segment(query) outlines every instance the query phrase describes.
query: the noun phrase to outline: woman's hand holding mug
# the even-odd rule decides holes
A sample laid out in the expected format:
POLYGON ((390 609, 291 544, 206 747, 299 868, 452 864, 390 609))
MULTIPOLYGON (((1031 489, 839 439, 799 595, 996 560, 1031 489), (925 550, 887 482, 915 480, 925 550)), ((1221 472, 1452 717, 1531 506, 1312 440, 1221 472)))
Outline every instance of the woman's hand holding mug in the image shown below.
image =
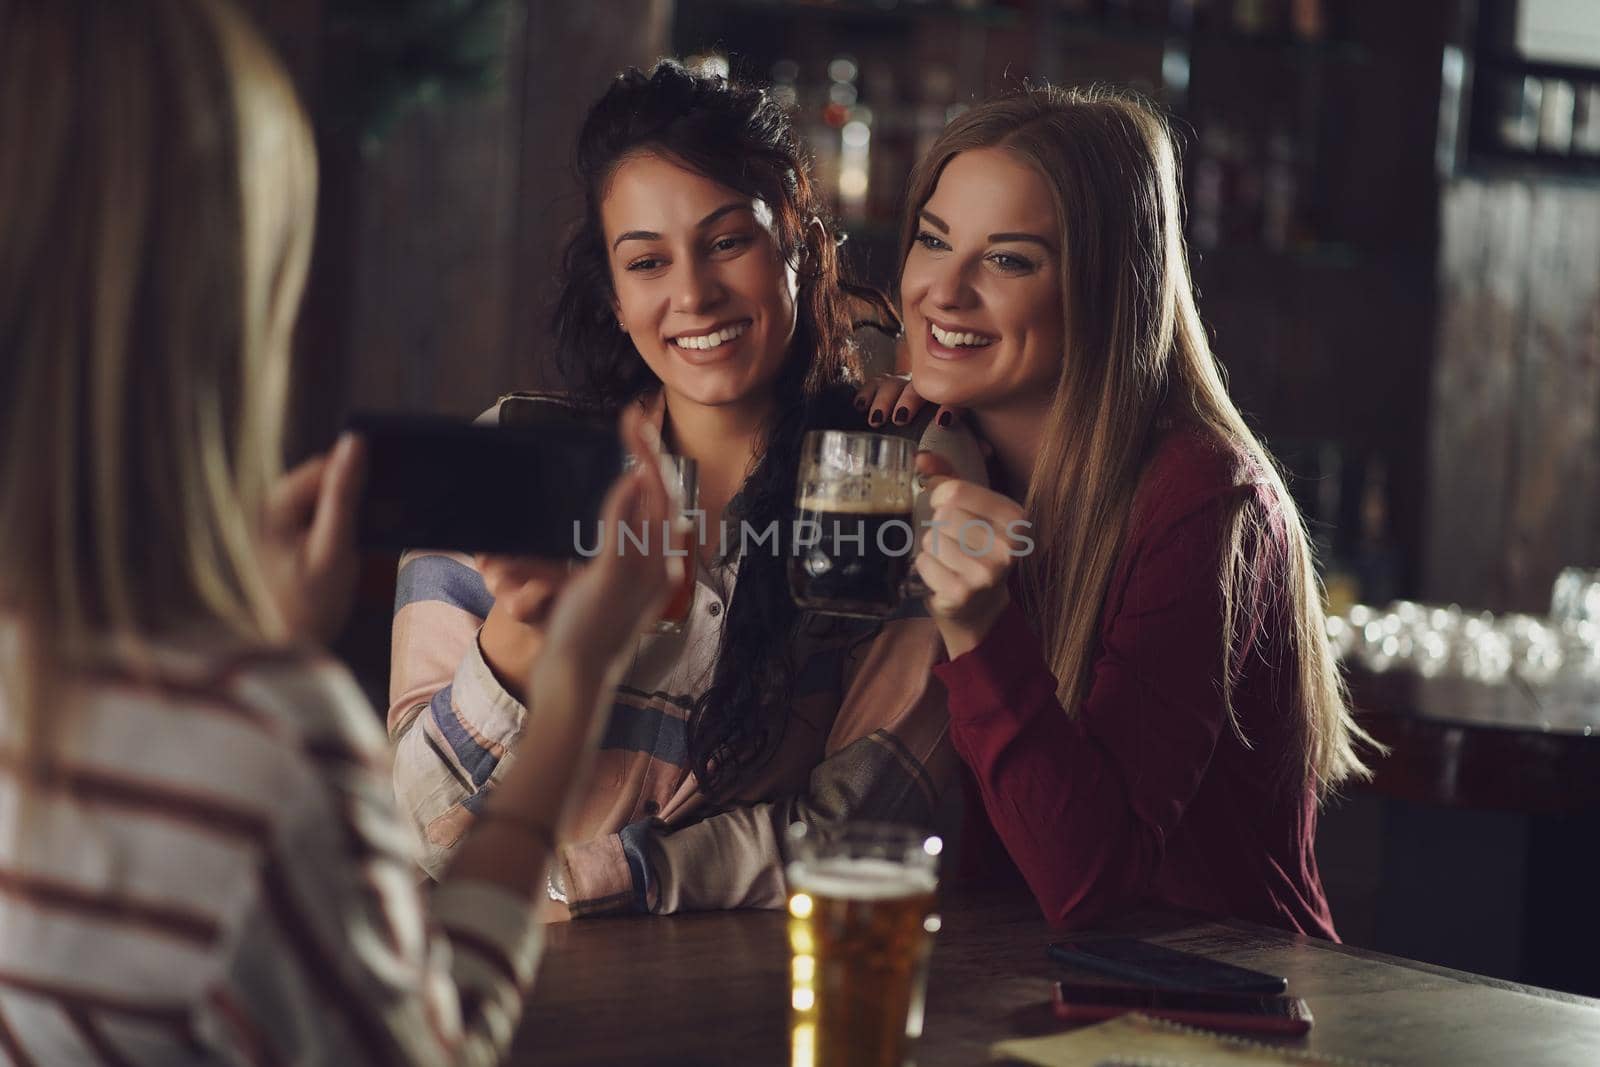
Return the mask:
POLYGON ((1032 548, 1023 507, 1001 493, 952 477, 949 465, 939 457, 925 451, 916 458, 932 508, 928 528, 921 536, 915 567, 928 588, 927 606, 942 636, 951 659, 978 646, 1011 601, 1007 580, 1017 557, 1032 548))

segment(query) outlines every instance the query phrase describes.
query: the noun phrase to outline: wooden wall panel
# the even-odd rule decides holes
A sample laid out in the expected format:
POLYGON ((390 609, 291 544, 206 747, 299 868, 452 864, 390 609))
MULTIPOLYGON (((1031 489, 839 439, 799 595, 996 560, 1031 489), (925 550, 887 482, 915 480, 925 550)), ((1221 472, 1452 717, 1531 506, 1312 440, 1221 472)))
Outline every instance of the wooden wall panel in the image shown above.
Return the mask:
POLYGON ((1531 219, 1520 381, 1516 399, 1517 441, 1507 558, 1507 584, 1517 605, 1546 607, 1551 584, 1562 566, 1600 562, 1600 399, 1600 355, 1596 343, 1596 307, 1600 305, 1600 191, 1578 187, 1552 186, 1536 191, 1531 219))
MULTIPOLYGON (((620 67, 650 62, 665 51, 671 0, 608 0, 604 3, 531 0, 512 6, 504 26, 507 63, 502 83, 486 93, 410 112, 376 151, 361 153, 349 136, 320 127, 321 183, 318 242, 300 329, 294 454, 324 447, 352 410, 407 410, 467 414, 479 412, 503 392, 540 383, 552 282, 561 240, 582 205, 570 177, 573 143, 585 108, 620 67)), ((293 67, 315 114, 324 17, 320 0, 296 0, 279 8, 251 0, 293 67)))
POLYGON ((1510 401, 1516 380, 1517 318, 1520 296, 1517 267, 1531 202, 1521 186, 1500 194, 1494 210, 1490 210, 1491 191, 1479 182, 1464 181, 1449 187, 1441 197, 1442 234, 1439 267, 1439 327, 1433 389, 1426 572, 1427 595, 1434 599, 1459 600, 1470 605, 1497 606, 1505 601, 1501 562, 1513 436, 1510 401))
POLYGON ((1442 194, 1438 350, 1433 383, 1425 592, 1429 598, 1495 609, 1542 610, 1547 604, 1550 583, 1559 567, 1600 557, 1600 358, 1597 354, 1596 309, 1600 302, 1600 189, 1506 179, 1470 179, 1453 182, 1442 194))
POLYGON ((503 84, 489 94, 413 114, 364 167, 361 202, 359 274, 353 312, 351 406, 359 410, 424 410, 474 415, 490 404, 512 376, 505 334, 509 271, 514 260, 518 113, 512 87, 503 84))
POLYGON ((527 0, 528 19, 523 58, 524 72, 519 99, 521 120, 516 142, 519 169, 515 207, 515 254, 506 295, 509 388, 556 384, 548 331, 557 266, 566 235, 582 211, 581 194, 574 179, 574 146, 585 111, 619 71, 630 65, 646 67, 668 51, 672 0, 606 0, 602 3, 561 0, 527 0))

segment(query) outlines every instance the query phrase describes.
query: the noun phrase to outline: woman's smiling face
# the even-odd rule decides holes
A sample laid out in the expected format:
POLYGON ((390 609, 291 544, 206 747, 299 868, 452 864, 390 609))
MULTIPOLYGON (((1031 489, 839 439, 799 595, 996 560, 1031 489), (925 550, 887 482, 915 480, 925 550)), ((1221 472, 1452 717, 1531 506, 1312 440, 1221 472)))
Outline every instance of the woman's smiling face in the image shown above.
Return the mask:
POLYGON ((620 164, 608 183, 600 208, 619 322, 669 395, 707 407, 769 400, 796 329, 798 281, 794 267, 783 260, 771 210, 763 201, 737 192, 657 154, 639 154, 620 164))
POLYGON ((1054 393, 1064 355, 1065 329, 1062 306, 1060 229, 1050 187, 1031 165, 1004 149, 984 148, 962 152, 946 163, 932 194, 919 212, 916 237, 903 265, 900 290, 911 356, 912 377, 919 394, 934 402, 979 410, 1047 403, 1054 393))

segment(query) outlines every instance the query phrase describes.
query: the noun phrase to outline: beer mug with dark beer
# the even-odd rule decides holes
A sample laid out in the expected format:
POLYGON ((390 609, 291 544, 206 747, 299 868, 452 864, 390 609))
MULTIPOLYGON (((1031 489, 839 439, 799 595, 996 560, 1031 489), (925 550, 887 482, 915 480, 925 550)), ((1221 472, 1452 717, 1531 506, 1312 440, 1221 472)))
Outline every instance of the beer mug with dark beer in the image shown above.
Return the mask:
POLYGON ((922 1027, 924 990, 932 936, 940 926, 935 910, 940 839, 909 827, 857 822, 819 831, 795 823, 789 833, 790 859, 787 869, 791 955, 791 1067, 901 1067, 922 1027))
POLYGON ((908 589, 907 578, 918 540, 913 520, 915 443, 906 439, 866 432, 814 431, 805 436, 798 477, 793 551, 789 563, 790 586, 796 604, 804 609, 827 614, 873 618, 890 616, 908 589))

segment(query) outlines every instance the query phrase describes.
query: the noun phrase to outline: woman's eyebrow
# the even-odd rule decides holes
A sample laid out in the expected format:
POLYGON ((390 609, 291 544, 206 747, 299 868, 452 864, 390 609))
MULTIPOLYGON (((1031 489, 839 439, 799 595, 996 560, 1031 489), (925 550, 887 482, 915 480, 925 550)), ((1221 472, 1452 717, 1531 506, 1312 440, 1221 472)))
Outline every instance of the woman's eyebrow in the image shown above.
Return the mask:
POLYGON ((716 209, 700 220, 696 225, 696 229, 703 229, 712 225, 727 215, 741 210, 754 211, 749 203, 741 202, 731 202, 716 209))
MULTIPOLYGON (((743 210, 753 210, 748 203, 730 202, 712 211, 695 225, 697 229, 704 229, 731 213, 743 210)), ((613 243, 613 251, 625 241, 633 240, 646 241, 658 241, 663 238, 659 232, 644 230, 631 230, 620 233, 613 243)))
POLYGON ((989 235, 988 239, 990 243, 1020 242, 1029 242, 1037 244, 1043 247, 1048 251, 1054 251, 1054 246, 1049 240, 1039 235, 1023 232, 1003 232, 989 235))
POLYGON ((661 239, 661 234, 653 231, 639 230, 631 230, 618 235, 613 244, 613 251, 625 241, 633 240, 644 241, 657 241, 661 239))

